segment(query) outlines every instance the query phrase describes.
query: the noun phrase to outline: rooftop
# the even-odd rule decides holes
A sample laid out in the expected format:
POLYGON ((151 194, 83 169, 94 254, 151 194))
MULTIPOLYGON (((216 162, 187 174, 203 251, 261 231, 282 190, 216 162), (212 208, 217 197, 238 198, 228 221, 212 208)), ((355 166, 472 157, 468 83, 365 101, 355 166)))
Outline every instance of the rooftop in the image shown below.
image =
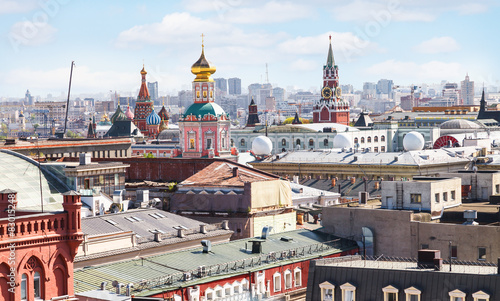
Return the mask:
POLYGON ((275 180, 279 179, 279 177, 268 173, 239 164, 227 162, 228 161, 216 161, 211 164, 192 176, 180 183, 181 185, 190 187, 195 186, 226 187, 224 186, 239 187, 243 187, 245 183, 262 181, 275 180), (237 175, 233 176, 233 169, 237 167, 237 175))
POLYGON ((123 284, 134 283, 134 296, 147 296, 173 288, 186 287, 219 279, 260 270, 337 253, 357 248, 356 244, 347 240, 333 238, 329 235, 319 232, 300 229, 272 235, 262 242, 262 253, 251 253, 252 242, 255 238, 244 239, 213 245, 209 253, 203 253, 201 246, 197 248, 110 264, 85 268, 75 271, 74 276, 75 293, 98 289, 103 281, 107 282, 106 290, 113 290, 111 283, 115 280, 123 284), (200 266, 206 266, 206 275, 197 274, 200 266), (185 273, 190 273, 191 280, 184 280, 185 273))

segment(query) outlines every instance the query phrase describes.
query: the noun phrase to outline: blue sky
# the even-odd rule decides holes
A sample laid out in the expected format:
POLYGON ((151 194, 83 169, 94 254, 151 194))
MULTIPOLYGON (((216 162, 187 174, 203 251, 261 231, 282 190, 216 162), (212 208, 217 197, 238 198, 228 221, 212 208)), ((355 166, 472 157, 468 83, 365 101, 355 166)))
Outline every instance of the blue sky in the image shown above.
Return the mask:
POLYGON ((105 92, 116 89, 123 95, 135 95, 140 85, 140 70, 144 61, 148 75, 148 81, 159 81, 159 91, 171 93, 183 89, 189 89, 194 76, 190 72, 190 66, 198 59, 201 49, 201 33, 205 34, 205 51, 207 58, 218 67, 214 77, 240 77, 244 86, 265 80, 265 63, 269 64, 269 82, 284 87, 292 86, 303 89, 319 89, 328 47, 328 36, 332 35, 335 60, 339 66, 341 84, 349 83, 360 89, 363 82, 387 78, 400 85, 462 80, 467 71, 474 82, 499 86, 500 59, 498 53, 500 46, 498 35, 500 8, 498 1, 442 0, 370 0, 345 1, 335 0, 281 1, 239 0, 134 1, 28 0, 0 0, 0 96, 22 97, 28 88, 35 95, 59 94, 67 92, 70 63, 75 60, 72 94, 105 92))

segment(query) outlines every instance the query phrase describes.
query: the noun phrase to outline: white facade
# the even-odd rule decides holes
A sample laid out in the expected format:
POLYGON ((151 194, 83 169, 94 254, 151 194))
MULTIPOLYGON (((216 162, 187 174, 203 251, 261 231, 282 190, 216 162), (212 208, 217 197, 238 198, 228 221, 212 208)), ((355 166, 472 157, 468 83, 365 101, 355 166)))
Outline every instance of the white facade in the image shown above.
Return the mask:
POLYGON ((426 177, 424 178, 415 178, 411 181, 382 181, 381 189, 382 193, 381 199, 382 203, 382 208, 393 209, 399 209, 423 211, 429 211, 432 213, 439 212, 444 209, 459 206, 462 200, 461 191, 461 179, 457 177, 451 178, 436 178, 426 177))

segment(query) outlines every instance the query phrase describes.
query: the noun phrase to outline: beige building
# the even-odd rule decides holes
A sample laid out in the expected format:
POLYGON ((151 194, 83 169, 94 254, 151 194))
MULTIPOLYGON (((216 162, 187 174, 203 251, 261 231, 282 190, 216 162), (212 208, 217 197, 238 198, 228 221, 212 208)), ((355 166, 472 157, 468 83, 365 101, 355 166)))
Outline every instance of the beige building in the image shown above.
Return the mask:
POLYGON ((430 217, 428 213, 415 213, 411 211, 360 208, 332 207, 323 208, 323 222, 324 230, 330 234, 355 240, 362 245, 363 237, 363 227, 370 229, 373 234, 373 248, 375 257, 380 255, 410 258, 416 258, 419 249, 427 249, 440 250, 443 259, 447 260, 451 256, 458 261, 475 261, 496 262, 500 255, 500 227, 487 225, 474 225, 450 224, 430 222, 430 217))
POLYGON ((445 177, 457 177, 461 178, 462 185, 467 194, 461 197, 466 198, 473 200, 487 201, 491 195, 495 195, 500 194, 500 172, 495 170, 479 170, 477 171, 461 171, 453 173, 443 173, 438 176, 445 177))
POLYGON ((381 198, 382 204, 382 208, 391 209, 400 209, 431 212, 433 217, 439 217, 443 209, 459 206, 462 202, 461 191, 461 179, 457 177, 453 178, 415 177, 414 177, 412 181, 381 181, 381 190, 382 194, 381 198))

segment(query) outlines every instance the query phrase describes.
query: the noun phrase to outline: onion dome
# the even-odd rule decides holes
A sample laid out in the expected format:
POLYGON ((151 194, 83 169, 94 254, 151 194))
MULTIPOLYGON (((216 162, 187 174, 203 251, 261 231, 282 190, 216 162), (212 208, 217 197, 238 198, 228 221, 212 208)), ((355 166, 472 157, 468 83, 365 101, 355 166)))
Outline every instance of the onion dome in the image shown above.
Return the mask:
POLYGON ((114 123, 116 122, 114 121, 123 121, 128 120, 127 116, 125 115, 121 109, 121 108, 119 104, 116 111, 111 118, 111 122, 114 123))
POLYGON ((133 120, 134 118, 134 113, 131 111, 130 106, 128 106, 126 111, 125 114, 128 119, 133 120))
POLYGON ((164 105, 158 114, 162 120, 164 120, 168 121, 169 119, 169 117, 166 109, 164 105))
POLYGON ((216 72, 216 67, 209 62, 205 57, 204 52, 204 47, 202 43, 202 52, 200 58, 193 64, 191 68, 191 72, 195 75, 196 75, 195 82, 204 81, 213 81, 210 76, 214 73, 216 72))
POLYGON ((184 115, 184 117, 191 115, 193 115, 198 118, 203 118, 205 115, 210 114, 216 117, 226 114, 222 108, 218 104, 214 103, 193 103, 186 111, 184 115))
POLYGON ((155 112, 154 107, 152 111, 150 114, 146 119, 146 124, 149 125, 159 125, 161 122, 162 121, 159 115, 155 112))
POLYGON ((168 129, 168 125, 164 122, 166 121, 162 119, 159 129, 159 132, 163 132, 161 131, 168 129))

